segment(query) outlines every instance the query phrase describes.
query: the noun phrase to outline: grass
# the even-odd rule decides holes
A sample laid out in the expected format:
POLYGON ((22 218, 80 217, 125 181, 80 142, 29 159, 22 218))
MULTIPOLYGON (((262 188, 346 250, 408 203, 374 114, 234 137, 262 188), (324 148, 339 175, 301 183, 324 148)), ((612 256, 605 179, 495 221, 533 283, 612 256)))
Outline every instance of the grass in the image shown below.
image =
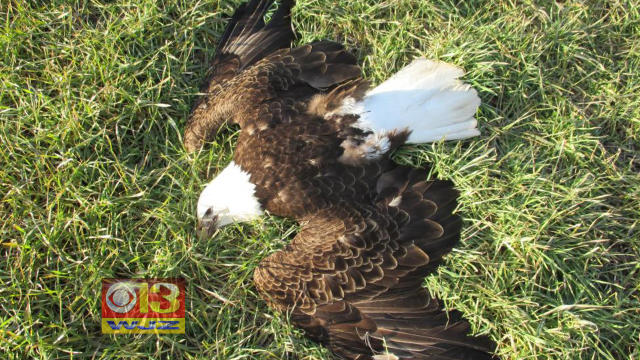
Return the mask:
MULTIPOLYGON (((41 2, 10 0, 0 3, 0 303, 0 356, 7 359, 42 358, 331 359, 330 355, 288 324, 285 316, 267 309, 251 284, 252 271, 261 258, 280 247, 297 230, 291 222, 268 217, 256 223, 225 229, 215 240, 204 242, 195 239, 195 204, 202 185, 230 160, 237 133, 230 127, 196 157, 186 154, 180 143, 184 124, 225 23, 223 14, 229 14, 238 2, 206 0, 90 0, 41 2), (177 277, 187 279, 187 329, 185 335, 149 336, 104 336, 100 334, 100 279, 104 277, 177 277)), ((378 82, 420 55, 457 64, 467 71, 466 79, 480 92, 483 104, 478 115, 483 136, 461 143, 442 143, 404 148, 396 154, 398 161, 418 165, 433 162, 440 175, 453 180, 462 192, 460 212, 466 220, 462 241, 438 273, 426 280, 430 289, 466 314, 476 332, 488 334, 497 341, 503 359, 640 359, 640 4, 636 1, 537 1, 479 0, 465 1, 437 0, 355 1, 300 0, 293 17, 302 42, 329 37, 357 48, 366 75, 378 82)))

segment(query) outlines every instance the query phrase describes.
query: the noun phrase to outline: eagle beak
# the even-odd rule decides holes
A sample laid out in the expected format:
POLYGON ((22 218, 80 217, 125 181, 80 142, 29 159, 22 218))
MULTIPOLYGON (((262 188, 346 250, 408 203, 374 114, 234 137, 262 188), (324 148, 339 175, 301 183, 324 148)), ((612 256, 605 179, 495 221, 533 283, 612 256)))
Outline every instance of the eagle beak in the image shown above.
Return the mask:
POLYGON ((206 216, 201 219, 198 219, 197 228, 196 227, 197 235, 199 240, 207 240, 211 238, 216 232, 218 228, 217 224, 218 222, 218 216, 216 215, 210 217, 206 216))

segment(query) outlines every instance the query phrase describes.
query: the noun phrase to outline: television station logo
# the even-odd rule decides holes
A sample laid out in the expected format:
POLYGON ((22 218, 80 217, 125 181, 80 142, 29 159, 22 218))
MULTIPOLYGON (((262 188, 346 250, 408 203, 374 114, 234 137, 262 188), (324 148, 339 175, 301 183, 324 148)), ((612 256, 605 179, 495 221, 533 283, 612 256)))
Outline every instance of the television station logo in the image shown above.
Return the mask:
POLYGON ((167 333, 180 334, 185 333, 185 288, 183 279, 102 279, 102 334, 167 333))

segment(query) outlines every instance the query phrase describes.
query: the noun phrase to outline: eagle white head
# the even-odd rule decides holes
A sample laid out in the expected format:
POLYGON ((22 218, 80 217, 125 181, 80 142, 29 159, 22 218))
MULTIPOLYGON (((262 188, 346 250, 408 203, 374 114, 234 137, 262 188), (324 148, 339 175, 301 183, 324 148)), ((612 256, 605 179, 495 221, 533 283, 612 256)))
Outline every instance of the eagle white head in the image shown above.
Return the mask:
POLYGON ((198 227, 198 235, 201 239, 211 237, 216 229, 233 223, 250 221, 255 219, 263 214, 263 209, 255 195, 255 186, 250 180, 250 175, 233 161, 210 182, 200 194, 197 207, 198 227))

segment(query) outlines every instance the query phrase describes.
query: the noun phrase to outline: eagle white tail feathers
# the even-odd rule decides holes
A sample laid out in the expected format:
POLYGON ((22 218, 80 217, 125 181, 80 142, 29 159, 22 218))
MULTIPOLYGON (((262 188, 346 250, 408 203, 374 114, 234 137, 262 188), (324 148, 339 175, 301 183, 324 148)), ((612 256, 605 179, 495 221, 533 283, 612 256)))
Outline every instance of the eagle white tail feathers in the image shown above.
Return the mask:
POLYGON ((409 129, 411 133, 407 143, 424 143, 442 140, 452 140, 469 138, 480 134, 477 128, 477 122, 474 116, 480 104, 480 100, 475 89, 459 80, 463 73, 462 69, 449 64, 418 58, 383 83, 368 92, 362 100, 357 102, 352 98, 346 98, 339 112, 344 114, 355 113, 360 115, 359 126, 373 130, 377 133, 387 133, 391 131, 409 129))

